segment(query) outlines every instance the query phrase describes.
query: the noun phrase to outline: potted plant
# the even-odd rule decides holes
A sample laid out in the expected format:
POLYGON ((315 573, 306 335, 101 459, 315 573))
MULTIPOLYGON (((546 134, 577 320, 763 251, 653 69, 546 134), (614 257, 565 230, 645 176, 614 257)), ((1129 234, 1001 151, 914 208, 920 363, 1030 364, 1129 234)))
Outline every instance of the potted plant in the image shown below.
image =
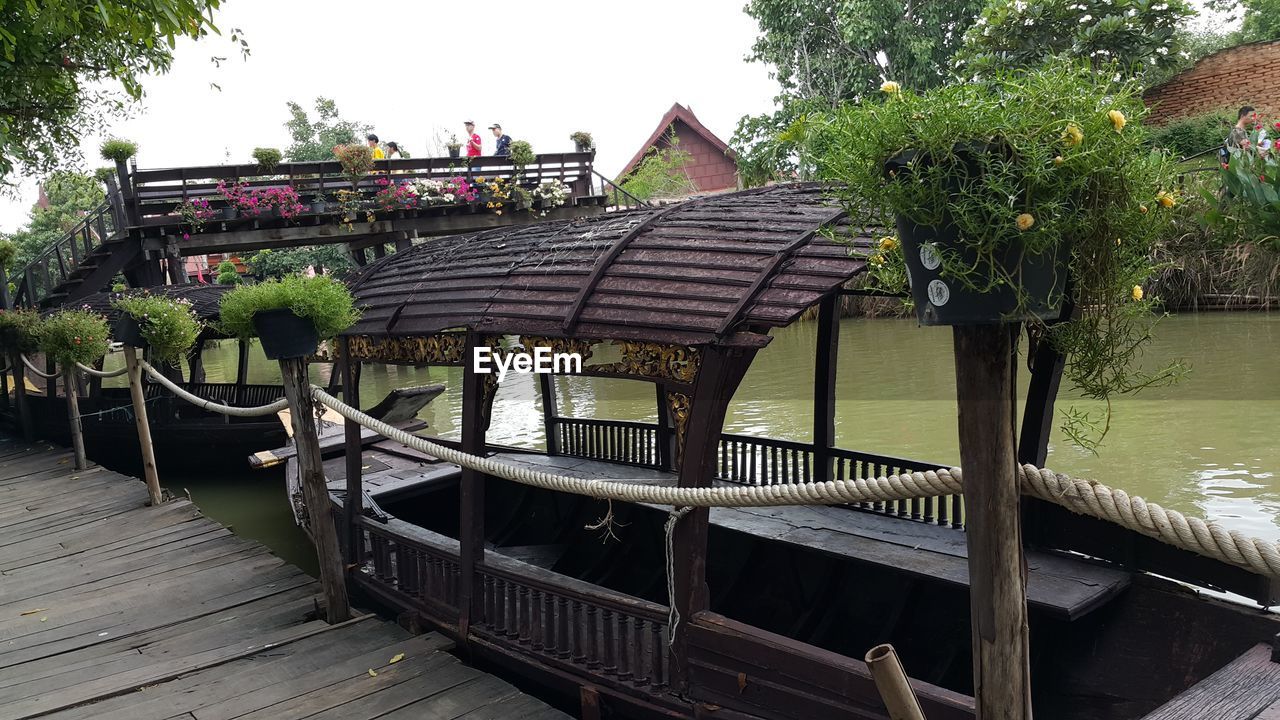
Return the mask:
POLYGON ((451 134, 448 141, 446 143, 446 147, 450 158, 460 158, 461 144, 456 135, 451 134))
POLYGON ((330 338, 354 324, 359 316, 350 293, 342 283, 327 276, 306 277, 292 276, 281 279, 241 286, 224 296, 220 306, 220 326, 226 334, 245 339, 260 337, 266 357, 273 359, 305 357, 315 352, 320 340, 330 338))
POLYGON ((169 298, 144 294, 119 298, 111 303, 120 313, 114 328, 113 336, 116 341, 138 348, 150 348, 153 358, 177 365, 196 341, 202 328, 189 300, 169 298))
POLYGON ((280 150, 273 148, 265 148, 259 147, 252 150, 252 157, 263 173, 271 173, 281 162, 283 157, 280 150))
POLYGON ((374 164, 372 151, 367 145, 357 144, 346 144, 333 147, 333 152, 342 167, 344 177, 350 182, 353 190, 358 189, 358 182, 372 171, 374 164))
POLYGON ((128 177, 127 161, 138 153, 138 145, 134 142, 118 138, 109 138, 100 145, 100 153, 103 159, 115 162, 117 175, 121 178, 128 177))
POLYGON ((534 209, 544 212, 565 205, 569 199, 570 191, 567 185, 558 179, 554 179, 543 183, 532 191, 534 209))
POLYGON ((36 351, 39 346, 38 332, 41 321, 38 311, 27 309, 16 309, 12 310, 0 310, 0 347, 8 352, 29 353, 36 351))
MULTIPOLYGON (((919 95, 885 82, 882 101, 849 106, 803 124, 804 154, 854 217, 868 225, 897 226, 897 237, 886 237, 867 254, 871 281, 882 289, 897 290, 907 281, 922 324, 982 324, 1022 321, 1040 328, 1068 358, 1067 377, 1088 397, 1102 400, 1176 378, 1182 367, 1175 365, 1150 373, 1131 364, 1150 337, 1155 299, 1144 296, 1143 284, 1154 268, 1149 260, 1173 175, 1162 155, 1152 153, 1140 121, 1145 112, 1138 87, 1086 67, 1056 63, 1033 71, 999 74, 974 82, 951 84, 919 95), (1053 324, 1067 302, 1076 309, 1070 320, 1053 324)), ((1087 446, 1097 442, 1086 437, 1086 423, 1067 423, 1067 435, 1087 446)))
POLYGON ((511 143, 510 150, 510 160, 520 171, 526 166, 537 163, 537 156, 534 152, 530 143, 523 140, 518 140, 511 143))
POLYGON ((219 180, 216 186, 218 193, 227 204, 219 211, 222 220, 234 220, 239 216, 240 208, 249 192, 247 186, 241 182, 234 182, 229 185, 223 180, 219 180))
POLYGON ((54 359, 66 369, 74 367, 75 363, 90 365, 109 351, 109 331, 106 317, 86 309, 59 311, 43 319, 37 327, 36 336, 39 349, 54 359))
POLYGON ((194 198, 182 203, 179 207, 179 212, 190 233, 199 233, 208 221, 213 219, 219 214, 212 209, 208 200, 204 198, 194 198))
POLYGON ((591 134, 584 131, 576 131, 569 136, 574 143, 577 152, 588 152, 594 149, 594 142, 591 134))

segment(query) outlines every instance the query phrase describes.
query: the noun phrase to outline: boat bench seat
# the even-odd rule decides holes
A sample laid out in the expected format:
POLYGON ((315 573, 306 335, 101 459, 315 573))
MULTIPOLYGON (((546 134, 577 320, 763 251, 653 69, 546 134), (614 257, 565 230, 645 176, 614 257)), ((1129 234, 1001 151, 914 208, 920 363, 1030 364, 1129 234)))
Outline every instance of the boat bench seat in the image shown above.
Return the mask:
MULTIPOLYGON (((962 530, 837 506, 787 506, 758 508, 712 508, 710 518, 711 525, 778 542, 887 567, 914 577, 968 587, 967 541, 962 530)), ((1080 557, 1028 549, 1028 602, 1032 609, 1061 620, 1076 620, 1103 605, 1130 585, 1131 572, 1080 557)), ((510 463, 579 477, 617 479, 646 484, 674 485, 673 473, 575 457, 498 453, 493 458, 510 463)), ((666 506, 651 506, 666 512, 666 506)))
POLYGON ((1231 662, 1143 718, 1149 720, 1280 720, 1280 636, 1270 645, 1261 642, 1231 662))

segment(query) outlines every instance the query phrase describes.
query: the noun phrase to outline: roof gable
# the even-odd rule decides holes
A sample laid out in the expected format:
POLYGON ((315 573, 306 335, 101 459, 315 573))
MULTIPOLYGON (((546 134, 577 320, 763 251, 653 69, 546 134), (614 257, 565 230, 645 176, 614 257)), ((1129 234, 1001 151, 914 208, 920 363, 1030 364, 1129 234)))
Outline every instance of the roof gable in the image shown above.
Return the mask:
POLYGON ((693 132, 729 157, 736 160, 736 155, 727 144, 702 124, 689 108, 677 102, 666 112, 651 135, 617 176, 624 177, 631 172, 643 159, 648 150, 656 145, 669 128, 676 122, 680 121, 690 128, 693 132))

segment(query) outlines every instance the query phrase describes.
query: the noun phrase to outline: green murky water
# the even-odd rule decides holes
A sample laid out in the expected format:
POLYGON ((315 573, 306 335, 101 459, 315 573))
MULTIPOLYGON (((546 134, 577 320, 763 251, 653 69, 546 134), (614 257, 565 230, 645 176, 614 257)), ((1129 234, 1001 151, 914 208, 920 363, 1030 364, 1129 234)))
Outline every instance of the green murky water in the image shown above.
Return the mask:
MULTIPOLYGON (((1218 313, 1172 317, 1162 323, 1147 359, 1152 364, 1175 358, 1189 362, 1193 371, 1182 383, 1116 402, 1111 431, 1098 455, 1078 449, 1055 434, 1047 464, 1056 470, 1101 481, 1183 512, 1216 519, 1227 526, 1259 536, 1280 537, 1280 314, 1218 313)), ((958 459, 950 330, 919 327, 913 321, 846 319, 841 327, 836 426, 839 446, 948 464, 958 459)), ((803 441, 810 440, 815 325, 803 322, 777 332, 772 343, 759 354, 731 405, 725 431, 803 441)), ((308 553, 300 534, 292 531, 279 475, 246 472, 238 478, 166 475, 169 486, 188 488, 210 515, 304 563, 308 553)), ((589 378, 569 378, 557 383, 561 415, 652 421, 656 416, 651 384, 589 378)), ((395 387, 440 382, 449 390, 421 413, 435 433, 456 438, 460 419, 460 368, 366 367, 360 387, 367 406, 395 387)), ((509 375, 497 395, 490 438, 495 442, 536 447, 542 444, 541 408, 534 377, 509 375)), ((209 381, 234 379, 236 350, 230 341, 206 354, 209 381)), ((278 369, 255 349, 249 382, 278 383, 278 369)), ((1059 407, 1073 401, 1065 384, 1059 407)), ((324 381, 327 370, 316 369, 314 380, 324 381)))

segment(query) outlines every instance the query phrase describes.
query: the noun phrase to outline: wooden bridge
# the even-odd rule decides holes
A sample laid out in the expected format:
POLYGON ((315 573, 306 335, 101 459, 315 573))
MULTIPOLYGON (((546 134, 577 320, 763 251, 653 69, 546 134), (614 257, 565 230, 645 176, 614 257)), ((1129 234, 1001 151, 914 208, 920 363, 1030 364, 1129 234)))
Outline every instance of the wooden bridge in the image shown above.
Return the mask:
POLYGON ((0 720, 38 717, 203 720, 268 717, 358 720, 413 718, 534 718, 548 720, 567 716, 497 678, 463 664, 448 651, 453 643, 435 632, 416 636, 371 614, 332 626, 315 618, 316 580, 205 517, 185 499, 149 508, 143 483, 95 466, 82 473, 72 472, 69 452, 0 436, 0 653, 0 720))
MULTIPOLYGON (((107 288, 120 273, 132 288, 187 282, 182 257, 212 253, 243 253, 263 249, 346 242, 357 264, 409 247, 418 238, 476 232, 499 227, 598 214, 610 209, 645 204, 593 170, 594 152, 538 155, 536 163, 517 167, 507 157, 433 158, 376 161, 374 172, 353 181, 337 161, 284 163, 267 170, 253 164, 143 169, 118 163, 116 176, 107 179, 107 200, 88 214, 61 239, 16 273, 13 306, 49 307, 71 302, 107 288), (459 177, 470 183, 499 180, 528 190, 555 179, 567 186, 570 194, 563 206, 549 207, 483 191, 472 201, 456 198, 450 201, 377 203, 378 193, 390 184, 454 180, 459 177), (297 208, 284 214, 270 206, 262 212, 240 212, 219 188, 219 182, 257 194, 273 190, 297 193, 297 208), (356 222, 344 223, 338 193, 349 193, 350 208, 361 207, 356 222), (204 217, 192 223, 195 201, 204 217)), ((0 292, 8 292, 7 283, 0 282, 0 292)))

